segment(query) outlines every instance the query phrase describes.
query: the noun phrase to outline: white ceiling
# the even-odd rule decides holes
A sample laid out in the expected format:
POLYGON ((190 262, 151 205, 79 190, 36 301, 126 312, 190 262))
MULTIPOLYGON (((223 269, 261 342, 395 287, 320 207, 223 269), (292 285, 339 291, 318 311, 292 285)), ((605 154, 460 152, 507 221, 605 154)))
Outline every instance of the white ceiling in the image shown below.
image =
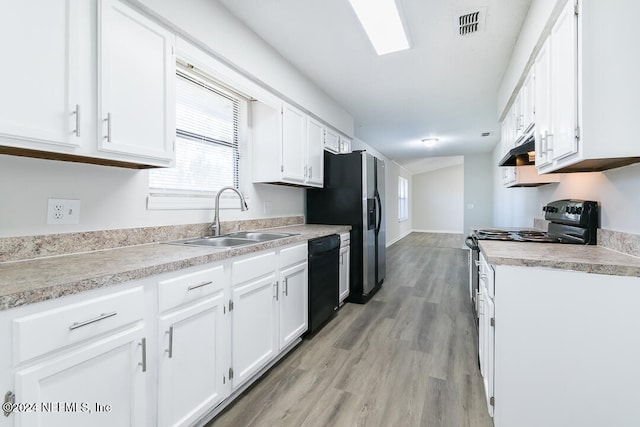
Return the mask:
MULTIPOLYGON (((420 158, 452 156, 491 151, 500 137, 497 107, 497 92, 522 23, 532 0, 396 0, 403 18, 411 46, 410 50, 377 56, 347 0, 218 0, 234 15, 249 27, 347 110, 355 118, 355 136, 414 173, 424 172, 420 158), (486 11, 484 31, 462 36, 458 34, 457 16, 482 9, 486 11), (440 139, 435 147, 427 148, 419 141, 432 135, 440 139), (481 137, 482 132, 491 132, 489 137, 481 137)), ((429 160, 430 170, 437 160, 429 160)))

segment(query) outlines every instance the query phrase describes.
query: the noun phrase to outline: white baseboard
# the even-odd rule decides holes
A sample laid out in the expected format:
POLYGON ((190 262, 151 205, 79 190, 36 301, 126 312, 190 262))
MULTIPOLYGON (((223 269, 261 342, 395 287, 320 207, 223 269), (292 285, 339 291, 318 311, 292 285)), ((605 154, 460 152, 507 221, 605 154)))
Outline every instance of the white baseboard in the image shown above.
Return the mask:
POLYGON ((386 247, 388 247, 392 245, 410 234, 413 231, 409 231, 401 235, 397 238, 391 241, 386 242, 386 247))

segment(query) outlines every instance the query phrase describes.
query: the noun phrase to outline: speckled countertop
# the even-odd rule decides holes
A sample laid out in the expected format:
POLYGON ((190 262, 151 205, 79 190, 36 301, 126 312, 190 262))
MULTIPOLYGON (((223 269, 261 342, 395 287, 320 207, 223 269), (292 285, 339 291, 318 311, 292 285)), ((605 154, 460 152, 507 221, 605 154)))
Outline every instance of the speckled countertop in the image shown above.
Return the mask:
POLYGON ((297 233, 298 235, 271 241, 226 249, 158 243, 35 259, 0 263, 0 310, 38 302, 76 293, 144 278, 159 274, 213 262, 332 234, 350 231, 350 226, 312 225, 295 225, 270 230, 276 232, 297 233))
POLYGON ((481 240, 479 245, 488 262, 493 265, 501 265, 535 267, 551 268, 586 272, 600 274, 626 276, 640 276, 640 257, 634 256, 619 252, 600 246, 591 246, 528 242, 516 242, 481 240))

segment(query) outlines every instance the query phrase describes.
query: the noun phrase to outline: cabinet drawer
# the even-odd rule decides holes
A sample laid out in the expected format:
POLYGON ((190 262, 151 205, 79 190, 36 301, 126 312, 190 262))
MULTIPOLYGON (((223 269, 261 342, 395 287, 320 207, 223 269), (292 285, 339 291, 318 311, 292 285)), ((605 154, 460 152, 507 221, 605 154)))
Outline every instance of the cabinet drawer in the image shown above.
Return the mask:
POLYGON ((41 355, 100 335, 143 319, 144 309, 143 287, 139 286, 134 288, 72 304, 17 318, 12 321, 14 357, 14 365, 41 355))
POLYGON ((217 266, 194 272, 182 275, 178 277, 160 281, 158 294, 159 302, 159 311, 161 312, 166 310, 203 297, 214 293, 225 285, 224 265, 217 265, 217 266))
POLYGON ((306 243, 282 249, 280 253, 280 264, 281 268, 307 261, 307 252, 308 244, 306 243))
POLYGON ((234 262, 232 265, 232 285, 234 285, 245 282, 254 278, 260 277, 267 274, 275 271, 277 267, 277 260, 275 252, 271 252, 261 255, 252 256, 248 258, 234 262))

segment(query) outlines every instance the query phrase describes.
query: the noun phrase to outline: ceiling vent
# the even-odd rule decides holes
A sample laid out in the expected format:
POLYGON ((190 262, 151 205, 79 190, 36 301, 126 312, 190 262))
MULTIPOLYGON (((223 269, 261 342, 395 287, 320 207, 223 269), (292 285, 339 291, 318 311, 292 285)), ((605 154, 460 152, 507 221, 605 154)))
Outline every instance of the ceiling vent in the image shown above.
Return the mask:
POLYGON ((459 35, 463 36, 479 32, 484 31, 485 23, 486 8, 480 8, 479 10, 467 13, 460 14, 456 20, 456 24, 458 31, 459 35))

